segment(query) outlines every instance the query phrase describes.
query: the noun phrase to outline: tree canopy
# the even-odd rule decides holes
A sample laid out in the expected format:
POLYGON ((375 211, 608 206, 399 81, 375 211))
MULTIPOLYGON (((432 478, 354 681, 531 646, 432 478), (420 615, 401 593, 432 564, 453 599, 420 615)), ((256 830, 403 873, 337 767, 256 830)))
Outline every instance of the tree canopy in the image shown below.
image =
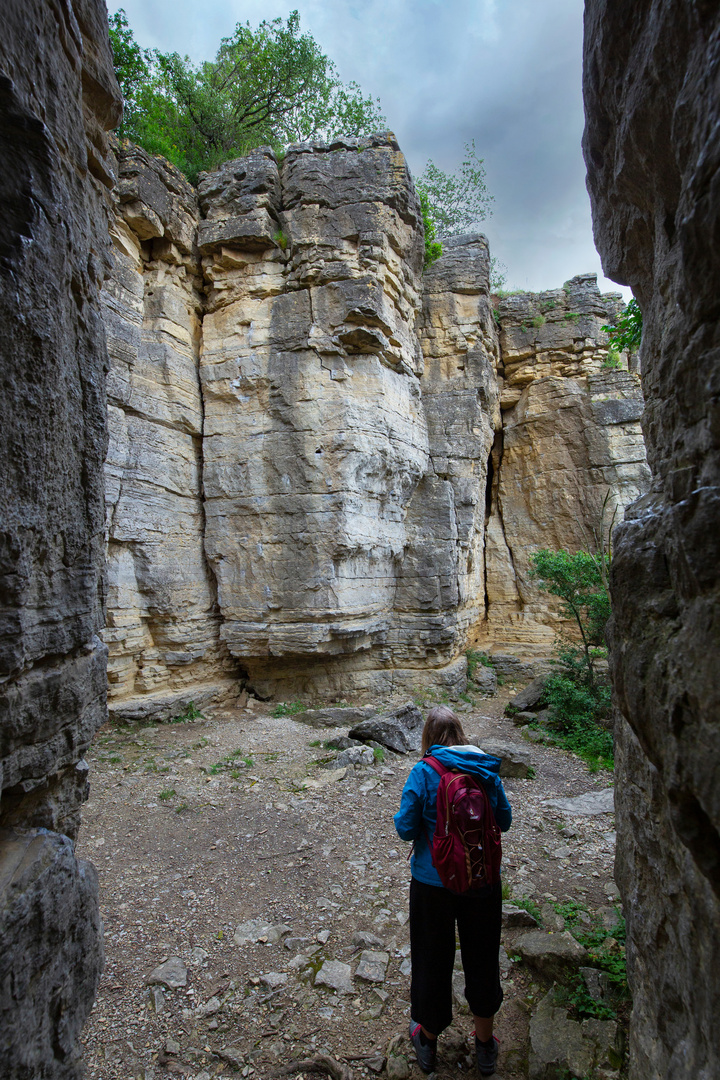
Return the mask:
POLYGON ((263 144, 281 152, 288 143, 309 139, 368 134, 387 125, 378 100, 364 95, 356 83, 343 84, 332 61, 325 55, 309 33, 301 33, 299 12, 261 23, 255 30, 247 23, 238 23, 232 36, 222 39, 215 59, 195 66, 187 56, 142 49, 136 42, 122 8, 108 20, 115 67, 124 100, 124 115, 119 133, 154 153, 161 153, 178 166, 193 183, 201 171, 210 170, 263 144))

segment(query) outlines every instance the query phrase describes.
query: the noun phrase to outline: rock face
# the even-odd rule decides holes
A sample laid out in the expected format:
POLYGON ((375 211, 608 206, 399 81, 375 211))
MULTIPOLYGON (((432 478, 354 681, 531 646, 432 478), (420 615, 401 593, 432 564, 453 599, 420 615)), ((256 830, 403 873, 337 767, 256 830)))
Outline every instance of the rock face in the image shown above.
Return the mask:
POLYGON ((640 422, 644 403, 637 374, 607 367, 607 337, 600 327, 615 319, 621 305, 619 296, 600 296, 594 274, 574 278, 561 289, 541 293, 512 295, 501 301, 497 310, 501 331, 500 401, 503 421, 493 449, 486 538, 486 616, 476 629, 476 641, 482 648, 530 654, 540 646, 549 652, 559 624, 551 603, 529 580, 530 554, 540 548, 593 551, 602 532, 607 536, 614 511, 619 521, 626 506, 647 488, 649 477, 640 422), (609 492, 604 521, 602 505, 609 492))
POLYGON ((512 296, 492 311, 487 240, 478 234, 446 240, 444 256, 423 274, 419 206, 407 167, 392 134, 291 147, 280 167, 272 151, 262 148, 202 178, 197 193, 166 163, 132 147, 120 148, 114 277, 105 298, 111 358, 110 447, 107 464, 110 709, 118 716, 169 715, 245 682, 260 697, 406 692, 430 683, 454 693, 465 688, 467 647, 549 652, 559 618, 528 578, 530 552, 540 547, 588 547, 599 528, 603 498, 619 511, 643 489, 647 474, 639 422, 642 402, 637 375, 603 368, 608 339, 600 327, 618 314, 620 298, 600 296, 594 277, 578 277, 551 294, 512 296))
POLYGON ((720 597, 720 470, 718 289, 720 282, 719 101, 718 49, 720 22, 716 5, 662 3, 622 5, 590 0, 586 9, 584 87, 587 119, 584 144, 596 239, 607 275, 632 287, 643 313, 642 376, 647 405, 645 432, 653 478, 650 491, 631 507, 615 538, 612 580, 613 681, 618 712, 616 729, 617 879, 623 896, 628 928, 628 971, 634 999, 630 1036, 630 1067, 633 1078, 710 1078, 720 1074, 717 1019, 720 1014, 720 981, 716 960, 720 950, 720 790, 716 779, 720 750, 719 603, 720 597))
POLYGON ((105 716, 106 650, 97 635, 102 625, 103 510, 102 465, 106 443, 105 342, 99 311, 99 286, 108 269, 106 201, 114 179, 105 132, 120 119, 120 99, 110 60, 105 5, 91 0, 56 5, 10 0, 3 5, 3 33, 0 42, 0 94, 2 98, 0 176, 4 221, 0 251, 0 313, 3 389, 0 399, 0 459, 3 469, 0 646, 0 830, 0 1073, 9 1080, 26 1075, 71 1079, 79 1075, 74 1042, 93 1001, 102 961, 97 885, 92 868, 76 861, 69 838, 77 835, 80 805, 87 795, 87 769, 82 756, 105 716))
POLYGON ((118 149, 119 184, 112 240, 113 271, 103 293, 110 365, 108 384, 109 445, 106 466, 108 617, 104 636, 109 648, 109 703, 111 714, 124 719, 182 714, 191 699, 198 706, 229 687, 236 668, 221 640, 216 585, 204 554, 204 508, 202 498, 202 458, 203 406, 198 373, 201 342, 202 276, 195 242, 199 215, 195 189, 167 162, 126 144, 118 149))

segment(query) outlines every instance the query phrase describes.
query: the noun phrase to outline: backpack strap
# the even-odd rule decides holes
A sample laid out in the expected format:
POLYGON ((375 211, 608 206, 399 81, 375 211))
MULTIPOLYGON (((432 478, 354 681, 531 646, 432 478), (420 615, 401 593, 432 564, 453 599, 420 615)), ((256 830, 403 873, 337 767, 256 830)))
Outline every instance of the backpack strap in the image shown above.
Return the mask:
POLYGON ((441 778, 448 773, 454 771, 442 765, 436 758, 429 754, 426 754, 422 760, 433 768, 438 773, 441 778))

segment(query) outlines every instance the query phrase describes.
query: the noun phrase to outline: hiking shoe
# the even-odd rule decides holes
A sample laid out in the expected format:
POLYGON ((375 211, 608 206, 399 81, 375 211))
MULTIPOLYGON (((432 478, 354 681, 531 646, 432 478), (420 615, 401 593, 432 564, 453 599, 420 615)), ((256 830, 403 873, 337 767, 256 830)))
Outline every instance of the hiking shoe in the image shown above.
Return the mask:
POLYGON ((498 1055, 498 1048, 499 1044, 497 1039, 494 1035, 488 1044, 481 1043, 476 1036, 475 1039, 475 1048, 478 1070, 482 1076, 486 1076, 491 1075, 495 1072, 498 1055))
POLYGON ((423 1036, 421 1025, 410 1022, 409 1036, 415 1050, 417 1062, 422 1071, 427 1074, 431 1073, 435 1070, 437 1057, 437 1040, 430 1041, 423 1036))

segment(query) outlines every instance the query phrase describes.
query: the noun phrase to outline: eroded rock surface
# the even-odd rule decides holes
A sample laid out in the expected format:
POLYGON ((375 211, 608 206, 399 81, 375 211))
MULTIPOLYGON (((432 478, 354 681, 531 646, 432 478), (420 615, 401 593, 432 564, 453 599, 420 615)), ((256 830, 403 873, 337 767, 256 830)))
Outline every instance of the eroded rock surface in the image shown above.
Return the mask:
POLYGON ((720 22, 716 5, 663 3, 622 5, 590 0, 586 6, 584 87, 587 119, 584 144, 596 239, 607 275, 632 287, 643 313, 642 376, 646 402, 645 434, 653 480, 649 493, 631 507, 615 537, 611 587, 613 606, 613 677, 618 711, 616 737, 617 874, 627 916, 629 977, 633 993, 629 1067, 634 1078, 710 1078, 720 1074, 717 1018, 720 1013, 720 789, 716 780, 720 748, 719 608, 720 594, 720 471, 718 286, 720 281, 720 143, 716 135, 720 118, 720 22))
POLYGON ((82 757, 105 717, 106 649, 97 636, 102 623, 103 513, 102 463, 106 444, 105 342, 99 312, 99 287, 109 268, 106 202, 115 178, 105 132, 120 119, 120 98, 111 63, 105 5, 92 0, 57 5, 9 0, 3 6, 3 31, 0 43, 1 142, 0 183, 4 216, 0 253, 0 315, 3 387, 0 397, 0 459, 3 468, 0 645, 0 967, 0 1074, 9 1080, 30 1075, 73 1080, 79 1074, 74 1042, 94 999, 102 961, 96 881, 91 867, 76 862, 70 837, 78 835, 80 805, 87 796, 87 767, 82 757))

